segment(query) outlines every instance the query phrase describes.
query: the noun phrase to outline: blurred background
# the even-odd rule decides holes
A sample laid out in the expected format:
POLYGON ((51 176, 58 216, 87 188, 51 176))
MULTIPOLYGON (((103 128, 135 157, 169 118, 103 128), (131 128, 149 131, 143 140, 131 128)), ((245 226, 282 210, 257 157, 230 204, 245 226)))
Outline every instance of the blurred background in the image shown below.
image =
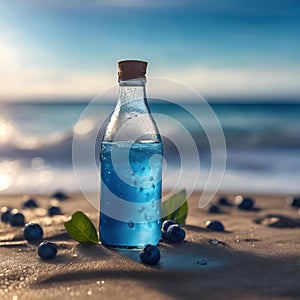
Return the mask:
MULTIPOLYGON (((72 139, 77 121, 88 104, 96 95, 117 83, 117 61, 123 59, 141 59, 149 62, 148 75, 172 80, 188 85, 202 95, 210 104, 220 121, 226 138, 228 155, 226 172, 220 190, 224 192, 245 192, 295 194, 300 193, 300 38, 300 2, 296 0, 165 0, 117 0, 107 1, 97 0, 85 1, 81 0, 9 1, 0 0, 0 193, 49 193, 56 189, 62 189, 70 192, 79 190, 72 168, 72 139)), ((209 148, 206 142, 201 143, 203 132, 192 122, 187 122, 187 116, 175 107, 168 106, 149 100, 152 109, 178 119, 185 125, 197 142, 203 164, 204 174, 209 168, 209 148)), ((94 128, 93 118, 104 119, 111 113, 116 102, 115 98, 102 99, 95 106, 93 116, 89 116, 77 129, 77 134, 84 136, 100 128, 94 128)), ((174 95, 174 90, 165 90, 163 84, 160 88, 165 98, 177 96, 178 100, 189 105, 191 111, 202 110, 197 98, 174 95)), ((170 187, 173 178, 165 178, 165 188, 170 187)), ((169 165, 174 167, 174 175, 178 164, 170 159, 169 165)), ((83 165, 82 169, 88 180, 89 172, 83 165)), ((97 190, 98 186, 88 186, 91 191, 97 190)), ((160 130, 167 132, 168 123, 160 130)))

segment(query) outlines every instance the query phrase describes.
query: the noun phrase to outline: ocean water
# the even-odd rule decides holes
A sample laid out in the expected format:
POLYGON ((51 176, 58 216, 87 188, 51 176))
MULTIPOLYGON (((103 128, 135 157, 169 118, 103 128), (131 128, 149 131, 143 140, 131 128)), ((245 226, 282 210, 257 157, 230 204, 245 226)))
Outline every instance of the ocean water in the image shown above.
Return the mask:
POLYGON ((155 142, 142 143, 138 142, 132 144, 128 142, 106 142, 102 144, 101 157, 101 173, 100 230, 101 242, 106 245, 115 246, 144 247, 147 244, 157 245, 161 236, 161 226, 160 222, 161 216, 161 193, 162 157, 162 147, 161 143, 155 142), (125 200, 127 205, 122 208, 122 220, 116 215, 120 208, 120 201, 125 200), (129 160, 124 158, 129 157, 129 160))
MULTIPOLYGON (((89 138, 95 130, 98 134, 98 139, 95 143, 95 163, 99 169, 99 141, 103 132, 104 124, 100 129, 96 120, 106 121, 113 109, 114 104, 106 103, 95 104, 90 115, 86 115, 80 124, 75 125, 88 103, 23 103, 21 104, 1 104, 0 109, 0 193, 50 193, 57 188, 72 192, 80 189, 73 170, 72 159, 72 142, 74 133, 82 138, 82 144, 91 142, 89 138)), ((224 177, 219 192, 248 193, 246 192, 267 193, 300 194, 300 104, 276 103, 249 103, 245 104, 241 103, 216 103, 211 105, 221 124, 224 132, 227 148, 227 163, 224 177)), ((181 179, 181 186, 189 186, 195 177, 193 166, 194 158, 190 153, 191 149, 187 143, 182 154, 178 149, 170 137, 177 137, 180 141, 182 132, 177 131, 171 123, 164 120, 158 124, 164 144, 165 164, 168 171, 163 174, 163 188, 167 189, 172 188, 180 173, 182 157, 185 156, 185 168, 191 166, 191 171, 181 179)), ((201 172, 197 188, 201 190, 210 169, 211 158, 210 153, 210 146, 205 132, 189 114, 175 105, 149 101, 152 112, 162 114, 174 119, 186 128, 192 137, 198 149, 201 166, 201 172)), ((90 180, 90 168, 85 162, 85 146, 80 151, 83 160, 77 164, 80 172, 84 174, 79 185, 92 192, 99 190, 99 185, 90 180)), ((203 113, 202 118, 208 126, 209 136, 214 136, 214 123, 203 113)), ((187 105, 190 111, 201 111, 201 104, 192 103, 187 105)))

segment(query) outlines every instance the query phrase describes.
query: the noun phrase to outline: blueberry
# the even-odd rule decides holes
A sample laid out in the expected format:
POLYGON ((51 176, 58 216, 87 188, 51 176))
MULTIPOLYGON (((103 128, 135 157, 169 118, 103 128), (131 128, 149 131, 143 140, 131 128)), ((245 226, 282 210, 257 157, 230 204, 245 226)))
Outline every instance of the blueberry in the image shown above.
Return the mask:
POLYGON ((162 231, 161 232, 161 241, 165 240, 166 238, 167 240, 166 236, 166 232, 162 231))
POLYGON ((175 225, 170 225, 167 230, 166 235, 167 239, 172 242, 177 243, 179 243, 184 240, 186 234, 184 230, 177 224, 173 224, 175 225))
POLYGON ((216 205, 213 204, 209 207, 208 212, 211 213, 219 213, 220 211, 219 207, 216 205))
POLYGON ((48 215, 51 216, 57 215, 61 215, 61 212, 60 207, 56 206, 52 206, 48 208, 48 215))
POLYGON ((288 197, 286 200, 287 204, 292 207, 299 208, 300 206, 300 197, 288 197))
POLYGON ((55 257, 57 253, 57 246, 55 243, 48 241, 43 241, 43 242, 39 244, 38 249, 38 254, 42 259, 46 260, 51 259, 55 257))
POLYGON ((151 244, 145 246, 145 247, 140 254, 140 259, 143 263, 151 265, 155 265, 159 262, 160 258, 160 251, 158 247, 153 245, 149 245, 151 244))
POLYGON ((216 220, 211 220, 213 221, 207 221, 206 223, 206 227, 211 230, 216 231, 224 231, 224 226, 221 222, 216 220))
POLYGON ((37 208, 38 206, 38 205, 35 199, 31 198, 26 198, 24 199, 28 199, 23 202, 23 208, 37 208))
POLYGON ((11 213, 11 209, 7 207, 2 207, 1 210, 1 221, 5 223, 9 223, 10 221, 11 213))
POLYGON ((51 195, 51 198, 56 198, 58 200, 65 200, 69 198, 69 196, 65 194, 65 193, 61 191, 58 191, 54 193, 51 195))
POLYGON ((252 198, 244 197, 240 195, 239 195, 235 197, 235 203, 239 209, 246 210, 252 210, 254 206, 254 200, 252 198))
POLYGON ((218 204, 220 205, 227 206, 232 206, 232 205, 228 200, 227 198, 223 196, 224 197, 220 197, 218 200, 218 204))
POLYGON ((25 222, 25 218, 23 214, 16 209, 13 209, 11 212, 11 214, 10 221, 9 221, 11 226, 24 226, 25 222))
POLYGON ((171 220, 165 220, 162 224, 162 230, 163 232, 167 232, 167 230, 171 224, 172 225, 177 224, 175 221, 171 220))
POLYGON ((42 227, 38 224, 34 223, 28 223, 27 225, 26 223, 23 233, 24 233, 24 237, 27 241, 40 240, 43 238, 43 231, 42 227))

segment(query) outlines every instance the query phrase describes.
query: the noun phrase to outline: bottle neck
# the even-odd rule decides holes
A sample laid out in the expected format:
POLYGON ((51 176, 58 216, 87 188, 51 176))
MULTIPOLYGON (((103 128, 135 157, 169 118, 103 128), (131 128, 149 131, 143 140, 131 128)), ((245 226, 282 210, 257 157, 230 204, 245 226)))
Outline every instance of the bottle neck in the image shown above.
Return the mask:
POLYGON ((121 105, 130 105, 135 103, 140 102, 140 105, 145 104, 146 96, 145 86, 146 80, 143 78, 138 78, 140 79, 135 79, 123 81, 119 81, 119 99, 118 104, 121 105))
POLYGON ((150 112, 147 102, 145 88, 145 78, 136 79, 123 81, 119 81, 119 97, 118 102, 107 126, 104 141, 108 141, 111 142, 115 140, 118 141, 149 141, 160 142, 161 140, 157 127, 150 112))

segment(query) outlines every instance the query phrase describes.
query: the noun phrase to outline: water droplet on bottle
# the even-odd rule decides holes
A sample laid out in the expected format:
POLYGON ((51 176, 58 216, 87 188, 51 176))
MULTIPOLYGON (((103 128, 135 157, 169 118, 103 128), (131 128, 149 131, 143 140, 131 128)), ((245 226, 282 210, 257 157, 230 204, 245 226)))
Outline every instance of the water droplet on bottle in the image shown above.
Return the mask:
POLYGON ((154 188, 155 188, 155 184, 152 184, 151 187, 154 188))
POLYGON ((141 213, 143 212, 144 208, 145 207, 140 207, 139 209, 138 207, 138 212, 141 213))
POLYGON ((141 193, 143 191, 143 187, 140 187, 139 190, 141 193))
POLYGON ((124 198, 124 194, 121 193, 120 196, 122 198, 124 198))
POLYGON ((135 186, 137 186, 137 181, 134 181, 133 184, 135 186))
POLYGON ((155 201, 152 201, 152 208, 156 207, 155 206, 155 201))
POLYGON ((131 220, 129 221, 128 222, 128 226, 131 228, 135 227, 134 226, 134 222, 131 220))
POLYGON ((111 174, 111 171, 108 171, 107 174, 111 174))
POLYGON ((145 212, 145 215, 144 216, 147 221, 151 220, 150 219, 150 218, 145 212))
POLYGON ((133 171, 129 174, 132 174, 130 175, 134 177, 135 175, 135 173, 133 171))
POLYGON ((109 206, 110 202, 108 201, 106 201, 105 204, 105 206, 109 206))
POLYGON ((149 179, 149 181, 153 181, 153 176, 150 176, 149 179))

